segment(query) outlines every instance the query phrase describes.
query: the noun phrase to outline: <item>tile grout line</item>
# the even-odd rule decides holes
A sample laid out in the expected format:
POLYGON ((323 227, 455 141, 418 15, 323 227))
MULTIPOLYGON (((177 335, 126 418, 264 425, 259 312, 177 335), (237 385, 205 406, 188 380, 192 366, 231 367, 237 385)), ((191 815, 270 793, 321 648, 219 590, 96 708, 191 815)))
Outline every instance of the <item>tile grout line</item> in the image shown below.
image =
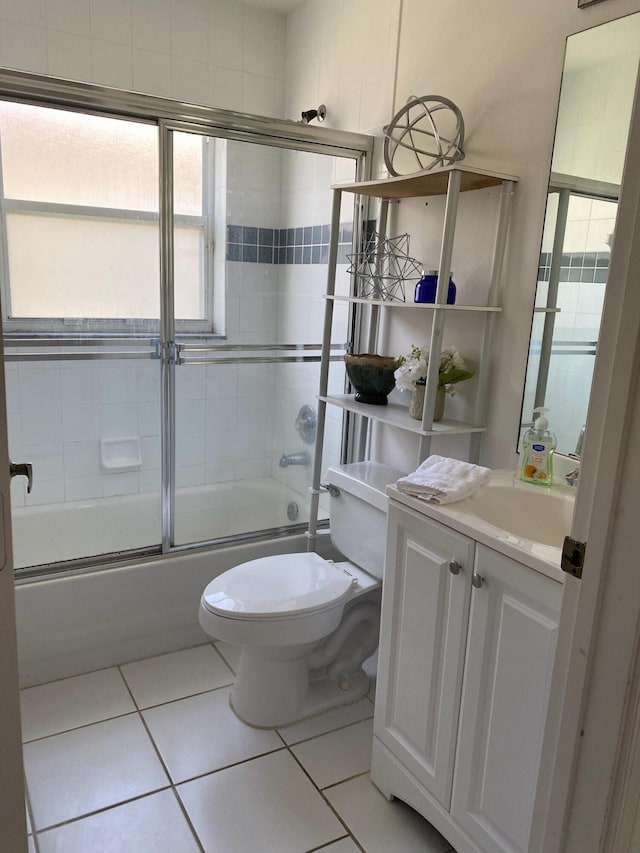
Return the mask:
MULTIPOLYGON (((352 833, 349 827, 326 797, 303 765, 287 744, 285 742, 285 747, 294 760, 319 794, 325 803, 347 832, 348 836, 362 853, 366 853, 365 849, 360 844, 352 833)), ((278 731, 278 736, 282 738, 278 731)), ((340 840, 335 838, 335 841, 340 840)))
MULTIPOLYGON (((147 797, 165 790, 171 790, 176 798, 183 814, 198 846, 205 852, 183 804, 178 790, 178 786, 263 757, 285 749, 309 780, 314 788, 348 834, 312 850, 319 850, 347 837, 353 841, 357 848, 365 853, 364 849, 354 836, 348 826, 325 796, 323 790, 316 783, 292 751, 292 747, 305 743, 336 731, 340 731, 372 718, 366 717, 309 737, 288 745, 278 729, 273 729, 283 746, 216 769, 178 782, 174 782, 143 716, 143 711, 149 710, 208 693, 213 693, 232 685, 221 685, 215 688, 201 691, 144 708, 139 707, 131 688, 121 668, 128 664, 120 664, 113 667, 105 667, 91 672, 99 672, 113 668, 117 670, 134 705, 132 710, 79 726, 29 741, 24 743, 34 743, 61 734, 69 733, 94 725, 134 714, 138 715, 168 780, 168 785, 104 807, 36 831, 31 808, 30 797, 25 783, 25 790, 32 828, 32 835, 37 852, 39 851, 38 834, 67 825, 147 797)), ((215 643, 196 644, 189 648, 198 648, 204 645, 210 645, 235 677, 235 672, 222 653, 217 648, 215 643)), ((368 771, 328 785, 325 791, 352 779, 365 775, 368 771)), ((159 655, 153 655, 140 660, 149 660, 159 655)), ((366 697, 373 705, 373 701, 368 695, 366 697)), ((67 679, 57 679, 62 682, 67 679)), ((45 682, 48 684, 56 682, 45 682)))
POLYGON ((161 792, 171 789, 171 784, 142 793, 128 799, 111 804, 60 822, 49 825, 34 831, 33 835, 42 834, 51 830, 58 829, 62 827, 111 810, 137 801, 161 792))
MULTIPOLYGON (((367 722, 373 718, 373 713, 372 715, 364 718, 340 725, 325 732, 307 737, 289 744, 285 742, 288 747, 292 747, 307 743, 320 737, 338 732, 359 724, 360 723, 367 722)), ((280 734, 280 729, 275 730, 280 734)))
POLYGON ((193 824, 186 808, 180 796, 176 786, 172 784, 171 790, 186 821, 201 852, 202 853, 207 853, 193 824))

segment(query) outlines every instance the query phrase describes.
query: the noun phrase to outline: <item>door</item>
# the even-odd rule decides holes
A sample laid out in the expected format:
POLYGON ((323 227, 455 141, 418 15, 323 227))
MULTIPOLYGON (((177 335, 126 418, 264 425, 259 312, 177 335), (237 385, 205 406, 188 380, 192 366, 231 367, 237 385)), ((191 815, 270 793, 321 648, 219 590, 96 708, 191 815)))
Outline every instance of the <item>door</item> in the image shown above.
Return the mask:
POLYGON ((476 545, 474 587, 471 603, 451 814, 485 853, 523 853, 527 850, 553 664, 562 587, 560 583, 515 562, 482 545, 476 545))
POLYGON ((27 490, 24 478, 15 479, 11 487, 14 565, 17 572, 66 561, 99 559, 126 551, 159 549, 161 538, 160 489, 160 362, 158 347, 160 305, 158 281, 159 203, 158 127, 149 122, 4 100, 0 104, 0 252, 9 450, 15 460, 33 464, 33 486, 27 490))
MULTIPOLYGON (((338 168, 355 178, 356 159, 315 150, 294 150, 272 141, 244 141, 214 136, 205 128, 188 130, 168 124, 162 129, 173 176, 173 212, 169 222, 170 260, 165 283, 166 351, 176 351, 166 370, 169 410, 175 412, 165 463, 171 503, 165 549, 189 547, 202 542, 237 539, 259 532, 282 532, 308 523, 322 339, 332 197, 330 186, 338 168)), ((344 390, 344 344, 348 337, 348 304, 337 306, 331 386, 344 390)), ((348 293, 347 253, 352 251, 354 199, 346 197, 343 205, 338 277, 340 293, 348 293)), ((324 423, 324 469, 341 458, 342 417, 324 423)))
POLYGON ((376 735, 400 760, 413 776, 448 810, 450 801, 468 608, 474 545, 472 541, 418 514, 390 503, 380 645, 380 680, 378 686, 374 729, 376 735))
POLYGON ((637 569, 638 529, 636 512, 640 416, 637 409, 639 369, 640 292, 637 285, 640 275, 640 77, 637 83, 598 350, 595 367, 572 536, 588 543, 582 581, 569 577, 565 585, 552 690, 532 832, 531 851, 586 853, 608 849, 602 839, 612 801, 612 786, 618 759, 628 747, 622 728, 630 683, 637 679, 637 645, 640 592, 637 569))
MULTIPOLYGON (((6 420, 4 372, 0 369, 0 733, 0 849, 17 853, 26 853, 26 828, 18 681, 14 586, 9 488, 9 467, 6 420)), ((0 331, 0 365, 2 362, 2 336, 0 331)))

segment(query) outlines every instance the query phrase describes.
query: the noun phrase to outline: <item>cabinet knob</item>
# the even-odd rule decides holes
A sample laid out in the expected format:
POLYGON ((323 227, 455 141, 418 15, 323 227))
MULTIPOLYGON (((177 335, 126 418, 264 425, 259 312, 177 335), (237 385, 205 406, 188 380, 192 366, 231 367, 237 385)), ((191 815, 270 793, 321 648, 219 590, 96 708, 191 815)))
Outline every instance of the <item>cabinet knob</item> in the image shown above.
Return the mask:
POLYGON ((472 576, 472 584, 475 588, 479 588, 484 585, 485 581, 484 577, 476 572, 474 572, 472 576))
POLYGON ((455 560, 451 559, 448 564, 449 570, 452 575, 457 575, 461 572, 461 567, 459 563, 455 560))

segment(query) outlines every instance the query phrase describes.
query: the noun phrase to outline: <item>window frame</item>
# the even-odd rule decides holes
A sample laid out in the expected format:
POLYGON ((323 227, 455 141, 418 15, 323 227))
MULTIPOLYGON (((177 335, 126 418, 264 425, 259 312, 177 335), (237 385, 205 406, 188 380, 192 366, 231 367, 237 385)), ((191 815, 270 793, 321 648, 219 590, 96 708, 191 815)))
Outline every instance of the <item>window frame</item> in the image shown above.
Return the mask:
MULTIPOLYGON (((11 317, 11 280, 9 266, 9 246, 6 215, 13 213, 41 216, 81 218, 85 217, 94 221, 137 222, 158 223, 157 241, 160 252, 160 210, 153 211, 50 202, 5 198, 2 153, 2 139, 0 134, 0 291, 2 302, 2 320, 5 336, 9 339, 15 335, 55 335, 63 338, 67 336, 92 338, 96 335, 112 334, 118 337, 133 337, 143 335, 158 335, 161 318, 137 318, 23 317, 11 317)), ((214 295, 215 291, 214 266, 215 242, 213 238, 215 211, 213 206, 215 186, 215 146, 213 137, 202 137, 202 216, 172 213, 174 228, 192 228, 201 231, 200 259, 203 317, 195 319, 175 319, 176 334, 209 338, 225 337, 214 325, 214 295)), ((61 110, 153 125, 156 129, 157 152, 159 157, 160 146, 161 118, 151 121, 102 111, 70 109, 60 104, 27 102, 32 106, 61 110)), ((0 94, 0 102, 25 102, 0 94)), ((159 207, 162 194, 163 176, 160 171, 159 207)), ((160 291, 160 274, 156 283, 160 291)), ((220 291, 224 297, 224 285, 220 291)))

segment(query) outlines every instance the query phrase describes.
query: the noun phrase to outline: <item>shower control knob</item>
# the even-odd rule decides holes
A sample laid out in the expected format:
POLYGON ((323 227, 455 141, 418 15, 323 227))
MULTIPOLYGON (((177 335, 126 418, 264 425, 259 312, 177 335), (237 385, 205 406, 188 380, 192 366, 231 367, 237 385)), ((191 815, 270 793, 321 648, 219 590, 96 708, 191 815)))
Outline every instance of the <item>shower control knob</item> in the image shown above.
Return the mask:
POLYGON ((461 567, 459 563, 455 560, 451 559, 448 564, 449 570, 452 575, 457 575, 461 572, 461 567))

